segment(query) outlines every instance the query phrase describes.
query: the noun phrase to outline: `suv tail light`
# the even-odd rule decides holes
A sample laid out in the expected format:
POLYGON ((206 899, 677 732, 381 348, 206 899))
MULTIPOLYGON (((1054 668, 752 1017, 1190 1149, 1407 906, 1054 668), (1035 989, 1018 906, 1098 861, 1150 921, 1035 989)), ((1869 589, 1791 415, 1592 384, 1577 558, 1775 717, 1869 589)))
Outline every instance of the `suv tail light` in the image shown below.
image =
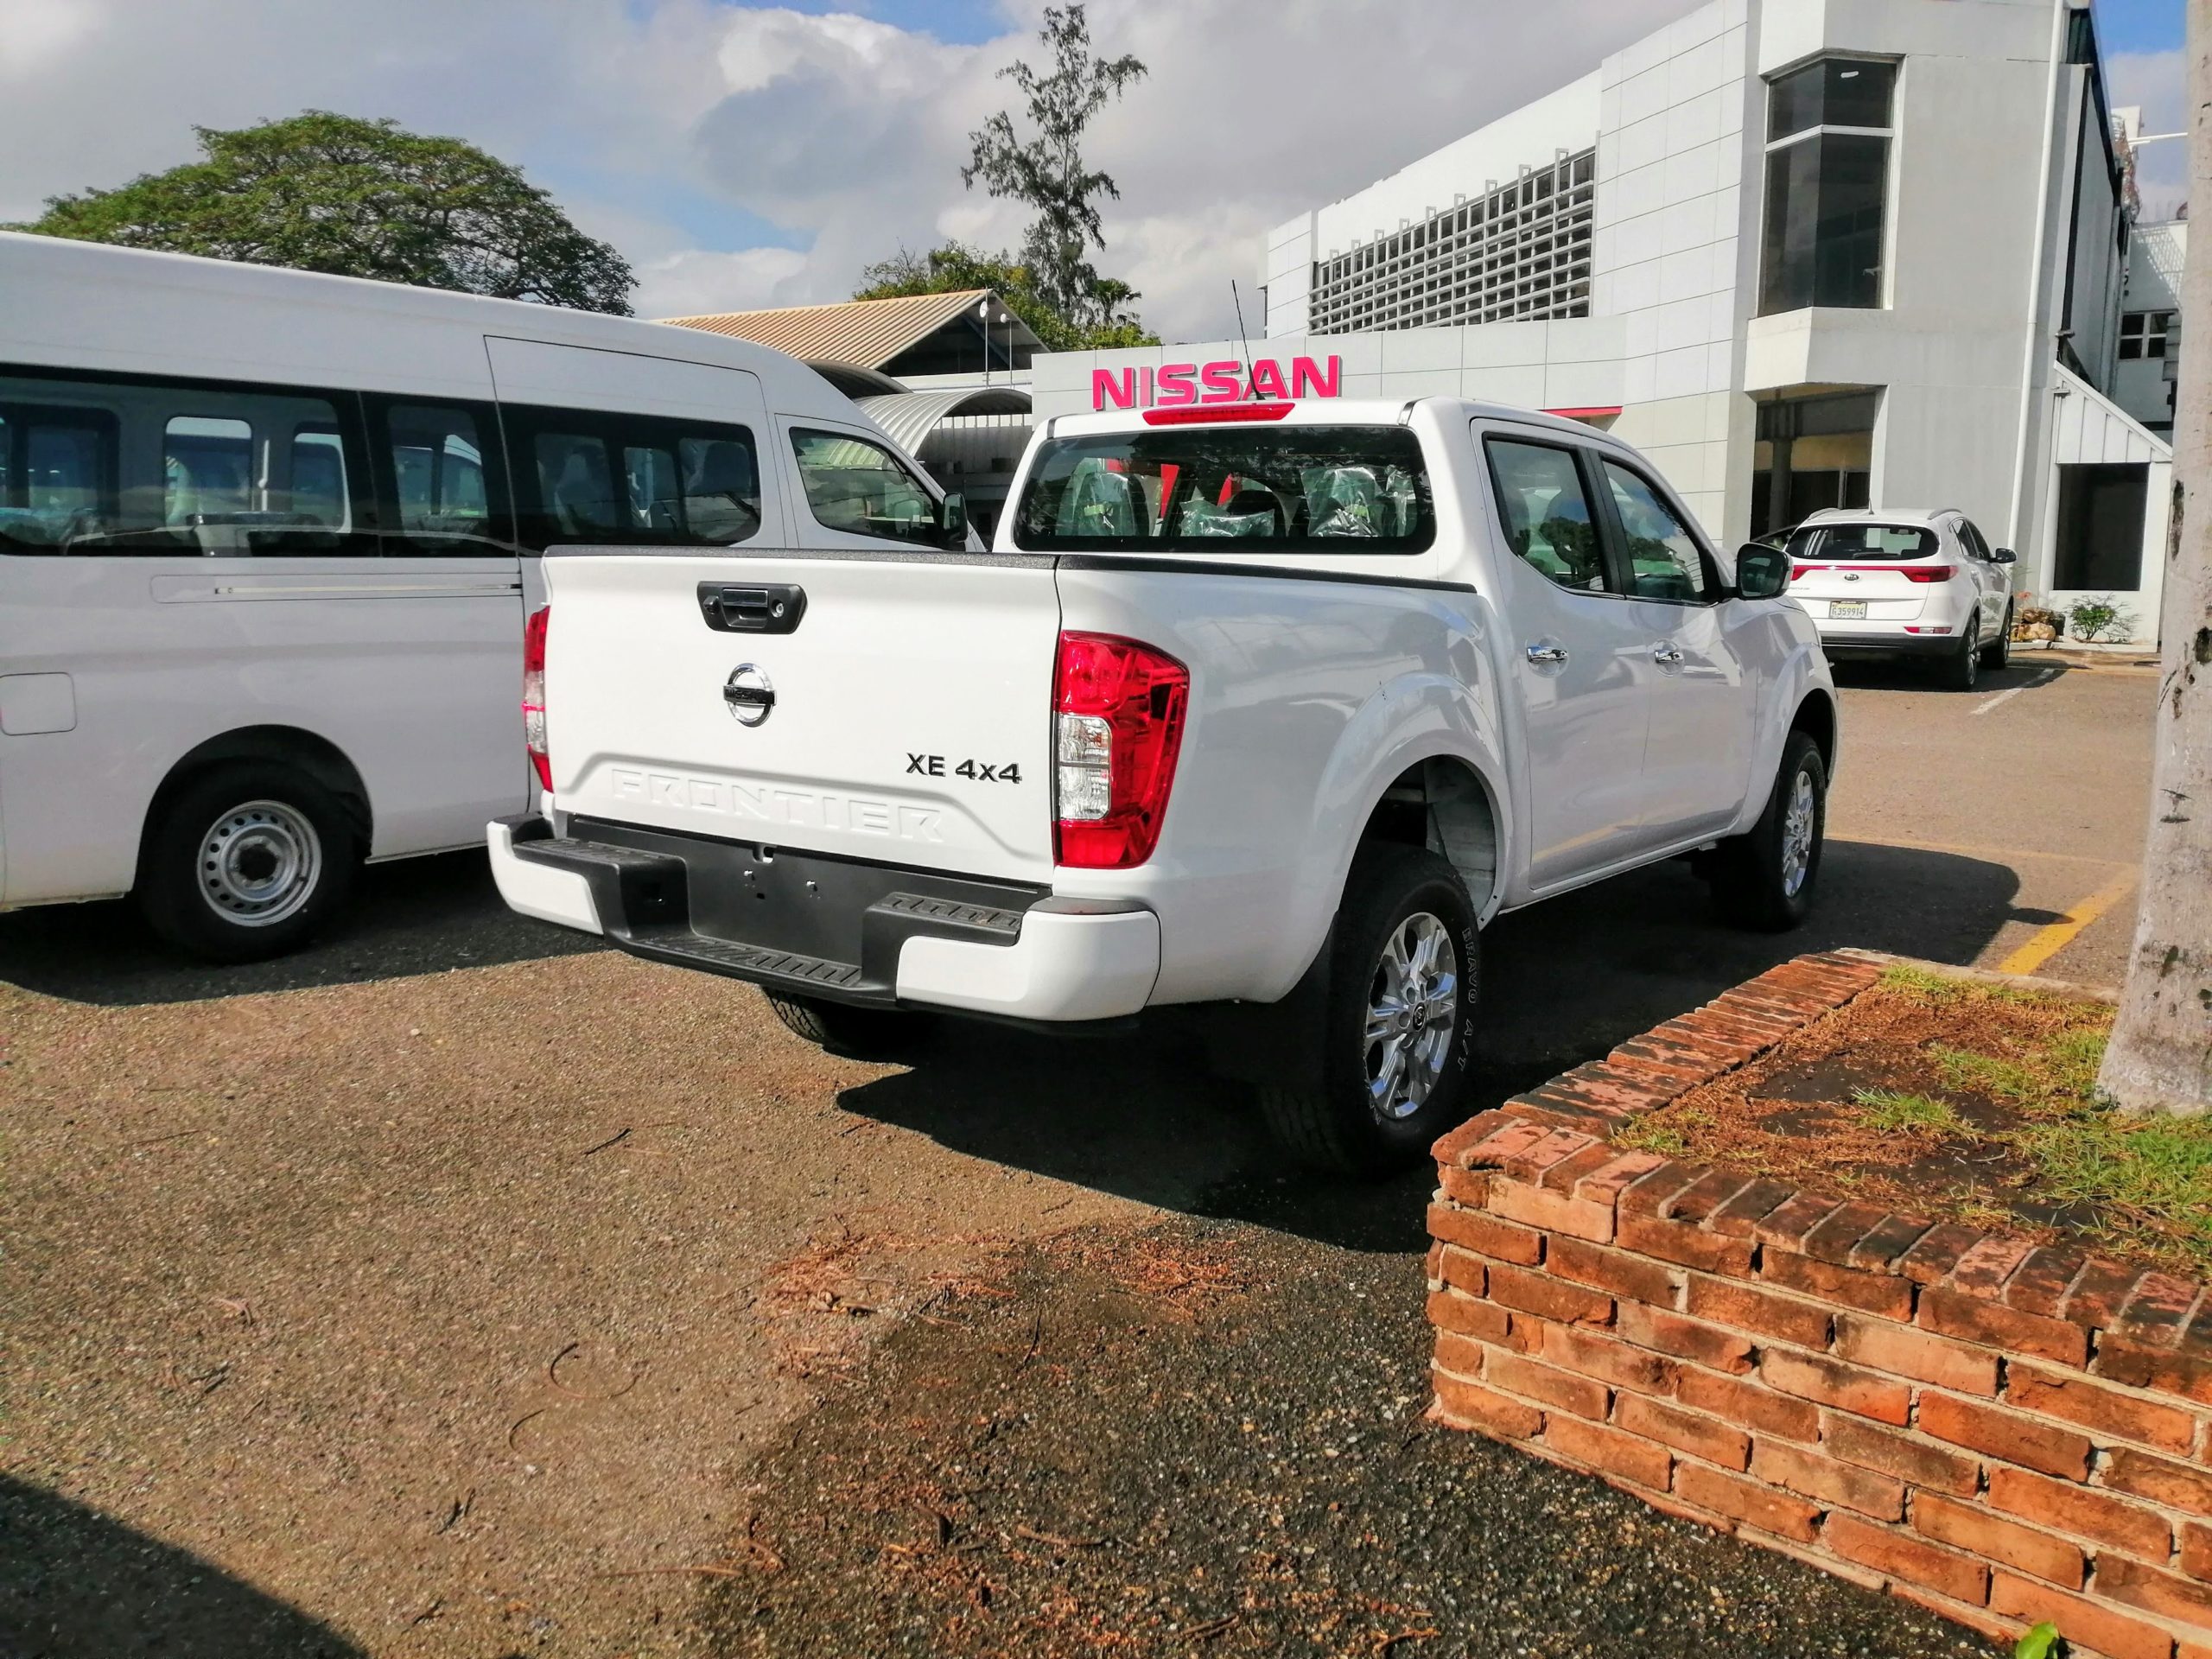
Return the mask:
POLYGON ((1123 869, 1144 863, 1157 844, 1175 771, 1189 691, 1189 673, 1185 664, 1141 643, 1115 636, 1063 632, 1059 637, 1055 679, 1055 742, 1056 861, 1062 866, 1123 869))
POLYGON ((550 605, 535 610, 526 620, 524 645, 522 709, 526 747, 542 789, 549 792, 553 789, 548 747, 545 703, 545 656, 550 605))
POLYGON ((1953 580, 1955 568, 1947 565, 1907 567, 1902 571, 1909 582, 1922 584, 1944 582, 1953 580))

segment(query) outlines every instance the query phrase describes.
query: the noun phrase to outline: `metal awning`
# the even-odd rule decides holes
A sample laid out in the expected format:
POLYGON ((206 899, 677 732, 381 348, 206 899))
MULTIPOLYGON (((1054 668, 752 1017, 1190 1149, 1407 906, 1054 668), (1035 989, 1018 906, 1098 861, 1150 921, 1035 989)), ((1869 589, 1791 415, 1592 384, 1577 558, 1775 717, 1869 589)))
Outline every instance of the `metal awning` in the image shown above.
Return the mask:
POLYGON ((1029 391, 1015 387, 969 387, 859 397, 855 404, 906 453, 918 455, 924 441, 943 421, 954 416, 1028 414, 1033 407, 1029 391))

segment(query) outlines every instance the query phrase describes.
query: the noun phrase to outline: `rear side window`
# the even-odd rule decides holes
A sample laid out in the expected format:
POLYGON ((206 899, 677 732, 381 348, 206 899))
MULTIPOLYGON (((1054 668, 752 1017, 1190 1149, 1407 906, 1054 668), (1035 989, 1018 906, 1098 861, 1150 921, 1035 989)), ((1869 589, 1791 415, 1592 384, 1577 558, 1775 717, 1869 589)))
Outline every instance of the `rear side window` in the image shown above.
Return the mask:
POLYGON ((817 429, 798 429, 791 435, 798 468, 811 514, 824 527, 848 533, 938 546, 936 500, 907 468, 881 445, 854 435, 817 429))
POLYGON ((498 447, 498 421, 488 405, 416 403, 388 398, 372 398, 372 441, 388 469, 387 550, 397 553, 435 556, 506 554, 513 550, 498 447))
POLYGON ((1790 558, 1798 561, 1815 559, 1840 561, 1910 560, 1934 556, 1940 550, 1936 534, 1927 527, 1853 524, 1808 525, 1800 529, 1791 537, 1788 549, 1790 558))
POLYGON ((728 545, 748 539, 761 527, 761 499, 755 439, 749 428, 599 412, 519 408, 504 405, 524 542, 537 550, 564 543, 685 546, 728 545))
POLYGON ((1152 428, 1141 432, 1078 435, 1045 444, 1031 468, 1015 517, 1014 545, 1027 550, 1160 550, 1233 556, 1250 550, 1399 555, 1423 550, 1434 541, 1434 516, 1427 471, 1417 437, 1402 427, 1236 425, 1152 428))
POLYGON ((1515 555, 1560 587, 1583 593, 1609 590, 1599 533, 1573 449, 1564 447, 1492 437, 1484 443, 1505 535, 1515 555))

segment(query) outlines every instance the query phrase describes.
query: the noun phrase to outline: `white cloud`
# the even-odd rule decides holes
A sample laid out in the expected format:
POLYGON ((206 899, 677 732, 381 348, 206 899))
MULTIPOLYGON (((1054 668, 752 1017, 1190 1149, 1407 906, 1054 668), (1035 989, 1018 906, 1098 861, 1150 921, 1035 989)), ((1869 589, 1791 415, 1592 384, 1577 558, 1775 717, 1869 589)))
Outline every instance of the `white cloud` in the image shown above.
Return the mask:
POLYGON ((648 317, 669 317, 764 308, 792 302, 785 286, 802 276, 809 264, 806 254, 798 251, 766 247, 728 252, 687 250, 635 266, 639 282, 633 302, 639 315, 648 317))

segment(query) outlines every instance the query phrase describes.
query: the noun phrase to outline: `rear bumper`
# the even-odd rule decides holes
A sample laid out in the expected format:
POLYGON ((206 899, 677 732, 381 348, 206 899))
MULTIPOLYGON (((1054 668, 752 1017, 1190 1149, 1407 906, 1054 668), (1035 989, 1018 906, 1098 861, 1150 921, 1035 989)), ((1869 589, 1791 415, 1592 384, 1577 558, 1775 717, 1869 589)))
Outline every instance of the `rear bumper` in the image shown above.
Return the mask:
POLYGON ((503 899, 520 913, 603 936, 634 955, 745 980, 785 994, 865 1006, 925 1005, 1016 1020, 1059 1023, 1123 1018, 1143 1008, 1160 970, 1159 919, 1134 903, 1058 899, 1040 889, 577 818, 564 838, 535 814, 494 820, 486 829, 492 866, 503 899))
POLYGON ((1957 630, 1941 634, 1915 634, 1888 631, 1846 632, 1819 626, 1819 636, 1825 653, 1832 659, 1896 655, 1943 656, 1955 654, 1959 649, 1961 636, 1957 630))

